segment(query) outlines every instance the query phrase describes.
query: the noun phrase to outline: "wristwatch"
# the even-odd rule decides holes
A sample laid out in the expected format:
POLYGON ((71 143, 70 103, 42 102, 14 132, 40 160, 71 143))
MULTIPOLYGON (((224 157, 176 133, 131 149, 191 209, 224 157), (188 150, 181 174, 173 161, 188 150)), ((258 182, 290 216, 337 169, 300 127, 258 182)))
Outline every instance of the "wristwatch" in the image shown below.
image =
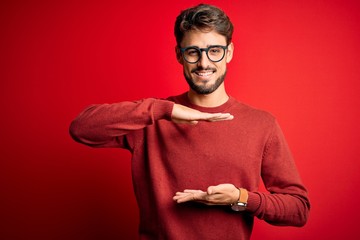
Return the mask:
POLYGON ((231 209, 234 211, 243 211, 245 210, 247 206, 248 194, 247 190, 242 188, 238 188, 239 190, 239 197, 238 201, 232 204, 231 205, 231 209))

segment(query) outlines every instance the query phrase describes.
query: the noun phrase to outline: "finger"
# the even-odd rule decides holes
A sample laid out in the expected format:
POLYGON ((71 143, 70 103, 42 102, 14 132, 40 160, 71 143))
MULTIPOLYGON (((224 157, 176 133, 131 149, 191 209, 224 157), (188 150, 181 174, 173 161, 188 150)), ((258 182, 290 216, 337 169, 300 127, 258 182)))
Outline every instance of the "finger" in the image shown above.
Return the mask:
POLYGON ((207 193, 200 190, 184 190, 184 192, 180 192, 176 193, 176 194, 173 198, 173 200, 178 201, 176 202, 181 203, 191 201, 201 201, 205 200, 207 193))
POLYGON ((222 113, 218 114, 214 114, 210 116, 208 116, 207 121, 216 122, 214 121, 219 121, 230 120, 234 119, 234 116, 229 113, 222 113))
POLYGON ((187 195, 183 195, 174 197, 174 200, 178 203, 182 203, 190 201, 194 201, 196 200, 194 196, 194 194, 185 194, 187 195))
POLYGON ((199 190, 194 190, 186 189, 188 190, 184 190, 184 192, 176 192, 175 196, 173 198, 174 200, 182 198, 187 197, 190 195, 197 194, 195 193, 199 194, 204 193, 203 191, 199 190))
POLYGON ((172 119, 172 121, 178 124, 184 124, 195 125, 199 122, 196 120, 192 120, 176 119, 172 119))
POLYGON ((185 188, 184 193, 203 193, 203 191, 201 190, 187 189, 186 190, 185 188))
POLYGON ((187 193, 182 192, 178 192, 174 195, 177 197, 181 197, 189 194, 187 193))
POLYGON ((209 195, 214 194, 214 186, 209 186, 207 190, 207 194, 209 195))
POLYGON ((174 201, 178 201, 178 200, 183 198, 187 196, 189 194, 186 194, 186 195, 182 193, 183 194, 176 194, 173 198, 174 201))
POLYGON ((186 197, 193 194, 193 193, 178 192, 177 192, 174 197, 175 198, 177 199, 186 197))

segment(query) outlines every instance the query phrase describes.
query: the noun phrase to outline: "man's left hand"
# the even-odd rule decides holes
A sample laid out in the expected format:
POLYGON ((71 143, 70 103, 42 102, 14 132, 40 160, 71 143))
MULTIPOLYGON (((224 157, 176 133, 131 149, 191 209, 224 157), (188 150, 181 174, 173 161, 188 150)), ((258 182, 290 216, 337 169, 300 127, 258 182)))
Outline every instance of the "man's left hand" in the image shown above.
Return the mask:
POLYGON ((177 192, 173 199, 175 201, 178 203, 182 203, 190 201, 194 201, 203 203, 207 205, 229 205, 235 202, 239 199, 239 189, 232 184, 220 184, 220 185, 208 187, 206 192, 201 190, 186 189, 182 192, 177 192))

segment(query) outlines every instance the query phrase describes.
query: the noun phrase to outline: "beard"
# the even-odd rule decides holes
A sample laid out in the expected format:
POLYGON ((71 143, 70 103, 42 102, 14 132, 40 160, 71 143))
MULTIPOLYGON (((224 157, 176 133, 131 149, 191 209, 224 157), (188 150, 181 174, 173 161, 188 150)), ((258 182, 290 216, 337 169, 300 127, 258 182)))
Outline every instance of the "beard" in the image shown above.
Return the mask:
MULTIPOLYGON (((197 85, 190 76, 188 76, 184 71, 184 76, 189 86, 192 90, 198 94, 210 94, 217 90, 218 88, 224 81, 226 74, 227 71, 225 70, 224 74, 220 76, 216 80, 214 84, 207 86, 209 85, 197 85)), ((193 70, 191 71, 194 72, 200 70, 211 70, 210 68, 202 69, 201 67, 193 70)))

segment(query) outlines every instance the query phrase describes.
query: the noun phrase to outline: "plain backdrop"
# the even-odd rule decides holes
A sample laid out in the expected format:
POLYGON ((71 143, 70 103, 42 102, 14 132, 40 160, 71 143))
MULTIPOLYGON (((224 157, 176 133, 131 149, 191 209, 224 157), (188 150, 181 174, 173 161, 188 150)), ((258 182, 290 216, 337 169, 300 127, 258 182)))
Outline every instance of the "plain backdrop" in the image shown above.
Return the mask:
MULTIPOLYGON (((187 90, 181 67, 176 61, 174 50, 173 22, 181 10, 201 2, 196 0, 162 1, 136 0, 130 1, 39 1, 1 0, 0 6, 0 239, 9 240, 88 240, 137 239, 138 211, 132 189, 130 169, 131 153, 121 149, 92 149, 74 142, 67 132, 72 119, 88 105, 95 103, 108 103, 152 97, 161 98, 182 93, 187 90)), ((358 187, 360 183, 359 171, 360 139, 359 115, 360 111, 360 2, 355 0, 252 0, 222 1, 210 0, 206 1, 224 9, 235 25, 234 37, 235 55, 228 67, 226 86, 230 94, 240 101, 272 113, 279 121, 291 148, 304 183, 308 189, 312 206, 309 221, 304 228, 275 227, 257 219, 252 240, 359 239, 358 218, 360 211, 358 187)))

